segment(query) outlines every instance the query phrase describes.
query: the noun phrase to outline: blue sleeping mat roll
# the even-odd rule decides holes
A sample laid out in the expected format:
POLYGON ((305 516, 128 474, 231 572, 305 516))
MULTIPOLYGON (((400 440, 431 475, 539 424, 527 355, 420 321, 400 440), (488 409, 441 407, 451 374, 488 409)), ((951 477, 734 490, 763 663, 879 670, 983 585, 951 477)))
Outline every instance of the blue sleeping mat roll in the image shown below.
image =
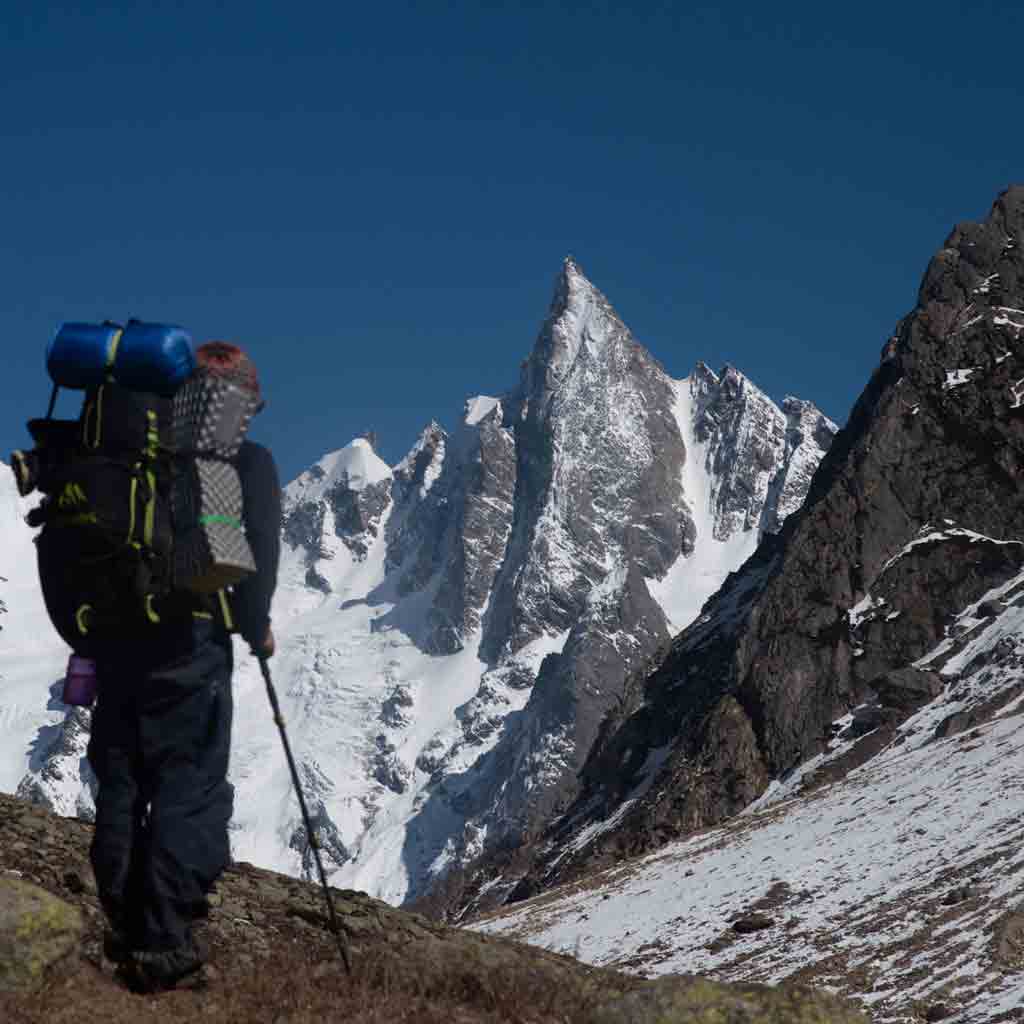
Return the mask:
POLYGON ((180 327, 131 321, 123 328, 113 324, 65 323, 60 327, 47 350, 47 368, 54 383, 64 388, 85 389, 97 387, 110 378, 127 389, 171 396, 195 368, 195 359, 192 341, 187 331, 180 327))

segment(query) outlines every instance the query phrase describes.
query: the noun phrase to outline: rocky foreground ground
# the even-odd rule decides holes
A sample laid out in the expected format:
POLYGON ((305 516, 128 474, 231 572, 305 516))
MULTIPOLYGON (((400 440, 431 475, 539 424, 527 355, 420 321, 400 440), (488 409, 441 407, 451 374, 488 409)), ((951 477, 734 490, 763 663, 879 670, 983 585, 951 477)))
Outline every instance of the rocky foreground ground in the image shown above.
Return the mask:
POLYGON ((213 899, 214 906, 203 937, 212 950, 204 986, 152 996, 136 996, 123 987, 102 951, 103 921, 87 859, 91 825, 61 817, 0 794, 0 1019, 11 1024, 105 1021, 266 1021, 275 1024, 342 1020, 353 1022, 594 1022, 598 1024, 643 1024, 647 1022, 728 1021, 732 1024, 855 1024, 865 1019, 846 1004, 808 989, 721 985, 678 975, 652 983, 514 942, 443 926, 351 891, 335 891, 335 900, 353 956, 352 977, 347 976, 326 923, 322 894, 316 886, 239 863, 226 872, 213 899))

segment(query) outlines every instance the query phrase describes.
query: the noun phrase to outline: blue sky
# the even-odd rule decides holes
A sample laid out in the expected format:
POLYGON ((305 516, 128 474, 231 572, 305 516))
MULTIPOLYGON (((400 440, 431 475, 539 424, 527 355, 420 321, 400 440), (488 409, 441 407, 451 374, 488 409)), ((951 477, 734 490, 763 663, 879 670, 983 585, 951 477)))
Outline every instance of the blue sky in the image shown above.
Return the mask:
POLYGON ((43 349, 61 319, 141 318, 182 323, 200 339, 223 336, 248 346, 260 365, 270 403, 253 435, 272 444, 285 477, 366 430, 375 429, 384 458, 397 461, 432 417, 452 425, 467 396, 511 388, 545 314, 561 259, 570 252, 669 371, 683 377, 697 360, 735 364, 777 399, 794 392, 842 422, 898 318, 912 306, 926 262, 956 221, 984 217, 999 190, 1024 177, 1018 50, 1024 12, 1012 3, 688 3, 158 3, 61 5, 6 0, 0 37, 0 332, 0 457, 27 440, 22 422, 46 408, 43 349))

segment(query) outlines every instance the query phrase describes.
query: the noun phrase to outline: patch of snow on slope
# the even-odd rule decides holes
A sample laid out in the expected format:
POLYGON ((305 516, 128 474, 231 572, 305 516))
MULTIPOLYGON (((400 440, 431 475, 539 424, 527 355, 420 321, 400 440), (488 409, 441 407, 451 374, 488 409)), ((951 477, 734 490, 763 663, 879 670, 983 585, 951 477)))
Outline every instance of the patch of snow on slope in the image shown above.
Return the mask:
MULTIPOLYGON (((990 623, 942 669, 951 679, 974 665, 974 673, 905 722, 895 744, 839 782, 750 811, 722 826, 494 915, 474 926, 582 957, 585 961, 651 975, 689 971, 720 979, 777 983, 793 975, 862 1000, 877 1023, 904 1021, 930 999, 955 1003, 962 1024, 980 1024, 1024 1003, 1024 974, 1010 973, 993 959, 994 935, 1001 919, 1024 899, 1024 709, 1020 698, 1012 699, 993 720, 962 735, 935 740, 936 725, 971 701, 1016 693, 1024 651, 1024 607, 1013 605, 990 623), (774 919, 769 929, 745 936, 731 929, 733 921, 760 908, 774 919)), ((1022 585, 1024 574, 998 590, 1004 594, 1022 585)))
POLYGON ((940 543, 951 540, 965 538, 972 544, 985 543, 996 545, 1022 545, 1024 541, 1012 539, 1002 540, 986 536, 968 529, 953 526, 951 521, 947 521, 947 528, 936 530, 932 525, 928 524, 921 528, 917 537, 906 545, 901 551, 887 561, 878 572, 879 576, 891 567, 900 559, 915 548, 927 545, 940 543))
POLYGON ((955 370, 947 371, 945 380, 942 386, 945 392, 969 382, 977 368, 962 368, 955 370))
POLYGON ((500 404, 500 400, 496 398, 487 396, 477 396, 466 401, 464 420, 465 425, 474 426, 478 424, 495 410, 500 404))
POLYGON ((697 541, 693 554, 680 556, 662 579, 647 579, 648 590, 665 613, 673 632, 679 632, 696 618, 706 600, 718 590, 730 572, 734 571, 755 551, 759 538, 758 530, 737 530, 724 542, 716 539, 711 487, 706 467, 707 445, 697 440, 694 429, 695 413, 692 385, 693 377, 674 382, 676 398, 674 412, 685 445, 686 455, 683 471, 683 492, 695 524, 697 541))

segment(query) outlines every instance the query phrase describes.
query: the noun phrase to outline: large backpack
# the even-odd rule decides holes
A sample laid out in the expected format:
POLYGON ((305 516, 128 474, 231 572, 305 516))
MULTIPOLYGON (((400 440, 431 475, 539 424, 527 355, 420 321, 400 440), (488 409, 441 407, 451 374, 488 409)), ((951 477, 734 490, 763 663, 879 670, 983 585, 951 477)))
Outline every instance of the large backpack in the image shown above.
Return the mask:
POLYGON ((170 444, 172 433, 172 399, 157 394, 130 391, 113 382, 88 390, 78 422, 35 420, 28 425, 43 459, 38 485, 47 497, 34 515, 34 523, 44 525, 37 539, 40 580, 48 612, 61 637, 80 655, 92 656, 117 633, 125 636, 147 623, 157 624, 169 611, 166 600, 172 591, 171 565, 173 535, 170 512, 174 470, 170 444))
POLYGON ((36 486, 46 496, 29 521, 44 528, 37 539, 40 579, 48 613, 61 636, 78 655, 95 656, 126 636, 138 637, 140 630, 205 609, 221 614, 230 628, 230 613, 224 589, 255 569, 241 526, 241 487, 232 462, 250 417, 236 417, 230 445, 203 452, 187 446, 189 439, 208 435, 203 423, 226 404, 199 400, 203 395, 223 399, 221 383, 196 372, 190 337, 180 329, 130 322, 127 326, 66 324, 51 343, 47 363, 56 387, 47 417, 28 423, 37 448, 29 453, 14 453, 13 464, 23 494, 36 486), (86 389, 78 421, 55 420, 52 415, 58 387, 86 389), (223 558, 225 532, 231 538, 230 559, 223 558))

